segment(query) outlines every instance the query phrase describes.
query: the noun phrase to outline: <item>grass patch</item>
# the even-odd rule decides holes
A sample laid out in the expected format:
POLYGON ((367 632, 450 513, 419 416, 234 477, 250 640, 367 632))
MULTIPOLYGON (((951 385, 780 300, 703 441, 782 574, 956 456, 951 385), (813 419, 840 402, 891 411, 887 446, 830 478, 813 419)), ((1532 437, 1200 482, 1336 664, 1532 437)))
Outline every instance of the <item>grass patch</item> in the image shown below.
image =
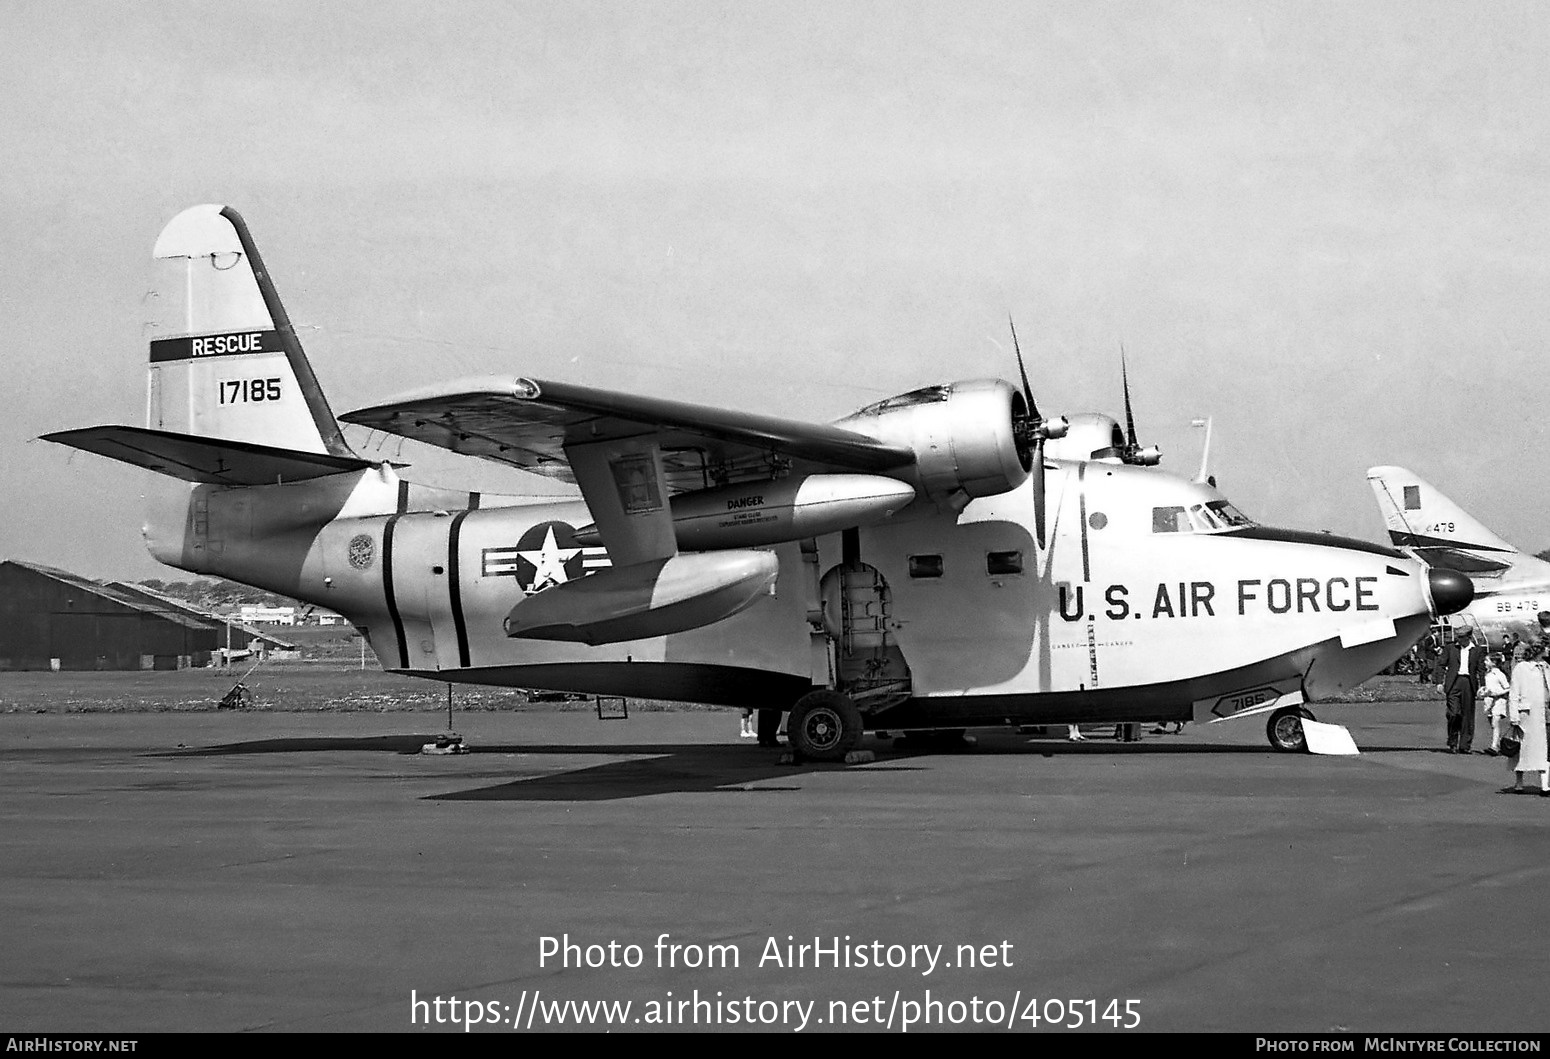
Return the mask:
MULTIPOLYGON (((228 669, 190 669, 172 672, 0 672, 0 713, 214 712, 230 688, 248 671, 244 665, 228 669)), ((410 678, 327 660, 266 663, 244 679, 253 696, 248 712, 433 712, 447 709, 447 685, 437 681, 410 678)), ((595 710, 591 696, 562 701, 534 701, 525 689, 453 684, 454 711, 595 710)), ((655 700, 629 699, 629 710, 723 709, 655 700)))

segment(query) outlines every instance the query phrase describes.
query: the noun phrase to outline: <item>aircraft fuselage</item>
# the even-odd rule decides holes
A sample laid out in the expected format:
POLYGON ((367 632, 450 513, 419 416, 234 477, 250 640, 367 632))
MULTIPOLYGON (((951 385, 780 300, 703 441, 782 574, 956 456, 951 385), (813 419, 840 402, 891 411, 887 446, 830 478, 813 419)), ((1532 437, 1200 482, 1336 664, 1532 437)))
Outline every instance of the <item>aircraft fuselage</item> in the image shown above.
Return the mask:
POLYGON ((194 486, 181 525, 147 525, 152 552, 171 565, 259 585, 338 611, 366 633, 384 669, 440 679, 784 709, 811 687, 846 683, 847 649, 874 668, 893 666, 909 691, 868 717, 870 725, 897 728, 1215 717, 1328 695, 1356 684, 1400 654, 1427 628, 1430 602, 1424 568, 1390 549, 1326 536, 1200 523, 1200 508, 1224 500, 1214 489, 1144 468, 1054 461, 1048 469, 1049 546, 1041 552, 1033 538, 1030 487, 970 502, 959 512, 922 502, 856 534, 851 557, 841 534, 770 546, 780 564, 773 591, 731 617, 687 632, 598 646, 507 637, 502 621, 522 598, 608 567, 606 550, 574 539, 592 517, 581 500, 534 500, 438 490, 402 482, 389 467, 310 482, 260 487, 194 486), (876 609, 859 635, 829 577, 846 564, 866 569, 876 609))

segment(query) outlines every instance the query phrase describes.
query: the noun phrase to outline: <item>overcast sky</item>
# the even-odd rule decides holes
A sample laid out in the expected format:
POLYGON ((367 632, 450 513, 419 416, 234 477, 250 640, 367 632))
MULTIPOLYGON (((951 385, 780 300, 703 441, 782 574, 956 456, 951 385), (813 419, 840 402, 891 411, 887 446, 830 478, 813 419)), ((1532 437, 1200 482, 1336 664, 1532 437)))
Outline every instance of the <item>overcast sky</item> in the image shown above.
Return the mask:
MULTIPOLYGON (((1261 522, 1383 539, 1364 469, 1396 463, 1420 472, 1525 551, 1550 546, 1539 485, 1546 461, 1546 349, 1550 342, 1550 13, 1542 3, 707 3, 0 3, 0 304, 4 305, 3 553, 102 577, 167 576, 138 541, 140 471, 29 439, 54 429, 143 420, 150 248, 163 224, 188 204, 227 202, 247 218, 336 413, 451 376, 508 371, 818 420, 926 383, 996 374, 1011 377, 1005 317, 1015 313, 1041 410, 1120 412, 1119 345, 1126 347, 1141 439, 1164 447, 1166 468, 1192 476, 1201 450, 1192 417, 1214 418, 1213 472, 1241 509, 1261 522)), ((431 466, 417 453, 415 473, 490 488, 519 479, 478 466, 431 466)))

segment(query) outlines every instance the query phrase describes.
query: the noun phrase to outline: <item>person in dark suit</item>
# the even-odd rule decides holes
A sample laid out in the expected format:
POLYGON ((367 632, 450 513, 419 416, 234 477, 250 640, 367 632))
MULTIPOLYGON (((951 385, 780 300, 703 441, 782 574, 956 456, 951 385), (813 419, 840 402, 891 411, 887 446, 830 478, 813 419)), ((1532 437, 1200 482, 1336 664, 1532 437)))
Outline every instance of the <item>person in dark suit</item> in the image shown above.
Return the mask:
POLYGON ((1474 643, 1473 630, 1465 629, 1460 632, 1455 642, 1447 645, 1442 654, 1442 681, 1439 687, 1446 698, 1447 737, 1449 752, 1469 754, 1473 737, 1476 692, 1484 682, 1484 649, 1474 643))
POLYGON ((1418 672, 1417 683, 1435 683, 1438 678, 1436 670, 1436 665, 1440 650, 1438 635, 1434 632, 1429 632, 1417 645, 1418 672))

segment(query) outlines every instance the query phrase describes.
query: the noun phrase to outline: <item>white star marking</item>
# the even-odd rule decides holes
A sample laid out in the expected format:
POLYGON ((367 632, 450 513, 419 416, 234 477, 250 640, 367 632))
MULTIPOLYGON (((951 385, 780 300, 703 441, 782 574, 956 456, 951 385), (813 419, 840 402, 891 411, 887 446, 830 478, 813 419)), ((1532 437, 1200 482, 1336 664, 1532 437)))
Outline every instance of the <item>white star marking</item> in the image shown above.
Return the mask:
POLYGON ((563 549, 557 546, 553 526, 547 528, 546 537, 540 549, 535 551, 518 551, 519 555, 534 566, 535 572, 529 591, 536 592, 551 586, 566 583, 569 579, 564 568, 565 563, 580 553, 580 548, 563 549))

